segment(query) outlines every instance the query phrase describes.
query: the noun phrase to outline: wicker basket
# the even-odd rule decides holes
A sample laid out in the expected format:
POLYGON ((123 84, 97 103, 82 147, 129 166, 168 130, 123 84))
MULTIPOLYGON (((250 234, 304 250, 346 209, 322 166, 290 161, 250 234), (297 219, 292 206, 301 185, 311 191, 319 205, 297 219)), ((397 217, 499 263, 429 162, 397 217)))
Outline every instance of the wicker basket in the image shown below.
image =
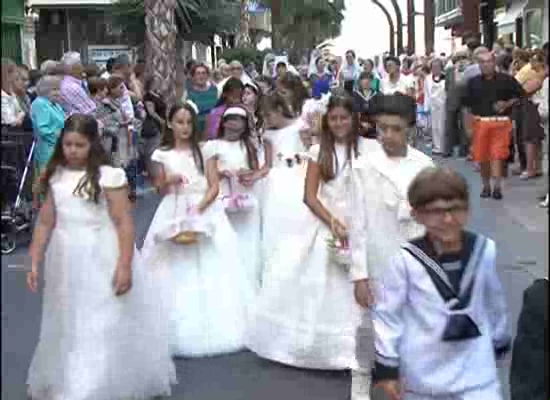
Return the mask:
POLYGON ((198 242, 198 233, 193 231, 186 231, 178 234, 172 238, 172 241, 177 244, 186 245, 194 244, 198 242))

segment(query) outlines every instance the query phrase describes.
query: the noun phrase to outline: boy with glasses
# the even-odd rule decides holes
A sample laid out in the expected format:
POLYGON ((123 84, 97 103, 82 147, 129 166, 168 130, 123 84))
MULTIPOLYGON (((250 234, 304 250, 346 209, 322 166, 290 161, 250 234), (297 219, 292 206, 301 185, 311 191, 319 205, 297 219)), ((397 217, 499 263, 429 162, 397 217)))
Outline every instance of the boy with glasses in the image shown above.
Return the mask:
POLYGON ((408 189, 408 197, 414 219, 426 228, 426 234, 405 244, 392 259, 376 295, 374 318, 376 359, 374 373, 374 382, 383 389, 391 400, 427 400, 431 399, 476 400, 501 400, 502 395, 497 373, 496 363, 510 348, 511 339, 508 324, 506 300, 496 269, 496 250, 494 241, 479 234, 464 230, 469 212, 469 196, 467 183, 463 177, 451 169, 431 166, 418 174, 408 189))

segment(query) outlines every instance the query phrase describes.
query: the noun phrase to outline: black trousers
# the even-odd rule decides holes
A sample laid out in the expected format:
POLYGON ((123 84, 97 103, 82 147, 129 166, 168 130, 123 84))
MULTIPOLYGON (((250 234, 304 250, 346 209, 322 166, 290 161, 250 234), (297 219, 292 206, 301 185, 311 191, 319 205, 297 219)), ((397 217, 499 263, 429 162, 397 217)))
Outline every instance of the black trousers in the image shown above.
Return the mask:
POLYGON ((519 161, 521 171, 525 170, 527 166, 527 159, 523 137, 522 133, 525 128, 525 118, 523 117, 523 113, 525 108, 522 103, 521 103, 513 107, 512 117, 514 122, 514 128, 512 132, 512 137, 510 143, 510 155, 508 161, 510 163, 514 163, 516 160, 516 154, 519 161))

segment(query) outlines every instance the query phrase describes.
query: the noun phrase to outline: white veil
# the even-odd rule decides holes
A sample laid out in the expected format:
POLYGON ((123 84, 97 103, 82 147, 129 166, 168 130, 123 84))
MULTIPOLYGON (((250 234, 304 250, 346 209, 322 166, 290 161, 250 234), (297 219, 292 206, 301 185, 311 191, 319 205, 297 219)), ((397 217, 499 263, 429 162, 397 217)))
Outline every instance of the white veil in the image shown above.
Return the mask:
POLYGON ((274 70, 269 71, 268 65, 270 62, 275 60, 275 55, 271 53, 267 53, 264 59, 262 70, 262 76, 272 78, 274 74, 274 70))

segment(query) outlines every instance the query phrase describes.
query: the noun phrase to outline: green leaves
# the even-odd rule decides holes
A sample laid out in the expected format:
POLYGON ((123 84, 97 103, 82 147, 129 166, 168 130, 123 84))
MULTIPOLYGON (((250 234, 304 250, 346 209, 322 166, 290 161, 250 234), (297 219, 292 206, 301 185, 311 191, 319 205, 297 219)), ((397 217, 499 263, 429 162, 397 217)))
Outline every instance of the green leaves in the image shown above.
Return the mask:
POLYGON ((276 1, 280 7, 281 13, 281 25, 272 27, 279 32, 281 39, 280 46, 286 48, 312 48, 319 43, 329 38, 339 36, 341 29, 341 24, 344 18, 343 13, 345 9, 345 4, 344 0, 306 0, 261 0, 261 3, 268 7, 272 7, 276 1))
MULTIPOLYGON (((175 19, 179 34, 185 36, 192 34, 197 34, 197 40, 205 40, 215 33, 233 33, 237 31, 239 22, 239 3, 234 0, 176 0, 176 12, 175 19)), ((118 0, 113 7, 113 14, 115 17, 115 22, 128 34, 138 42, 142 42, 145 29, 145 13, 144 0, 118 0)))

